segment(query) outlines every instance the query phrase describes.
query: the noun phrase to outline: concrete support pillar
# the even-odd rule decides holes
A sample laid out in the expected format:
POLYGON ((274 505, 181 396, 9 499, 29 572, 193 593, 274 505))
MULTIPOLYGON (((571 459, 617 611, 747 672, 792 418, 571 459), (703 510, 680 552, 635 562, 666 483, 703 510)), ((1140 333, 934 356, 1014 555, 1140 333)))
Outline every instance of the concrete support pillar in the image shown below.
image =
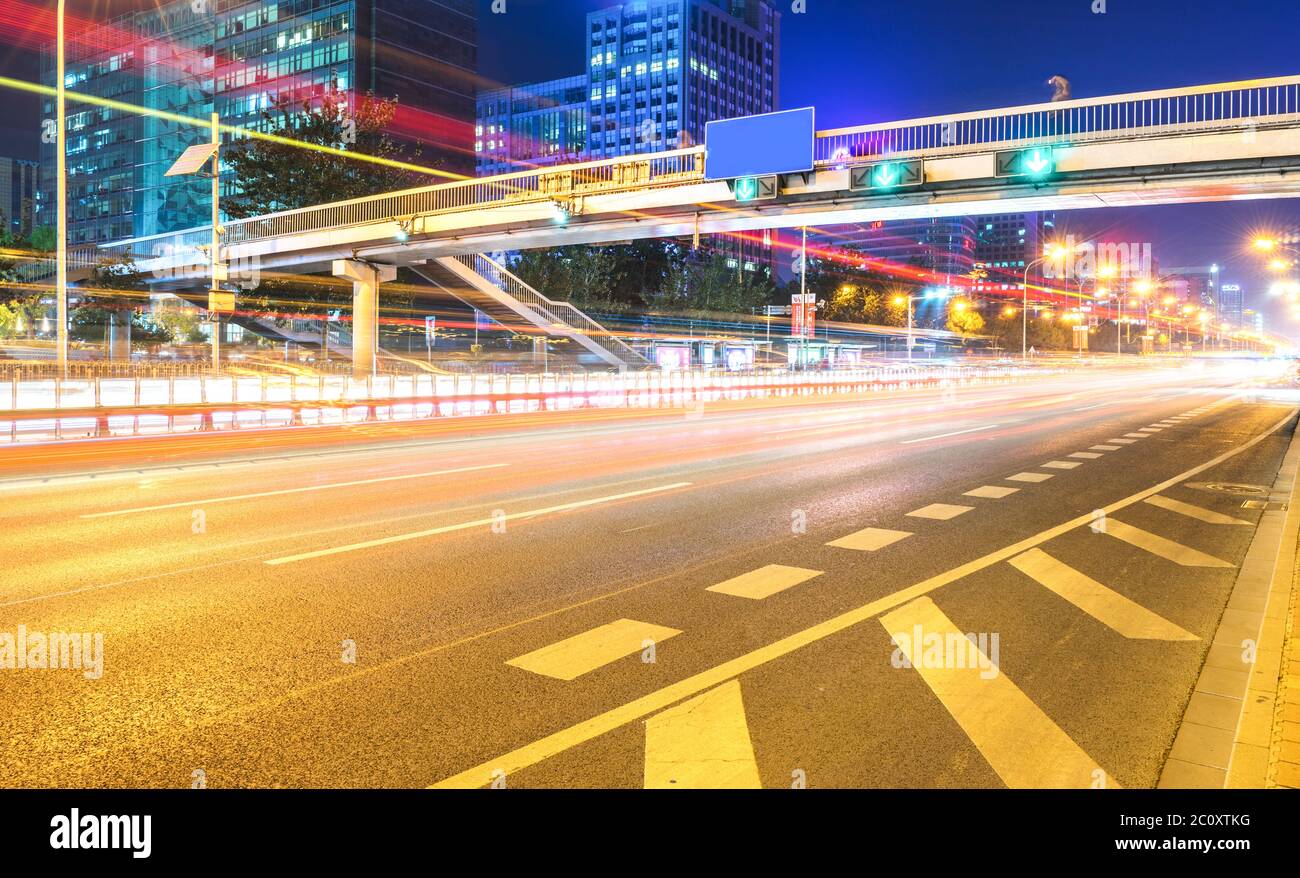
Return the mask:
POLYGON ((378 342, 378 318, 379 284, 396 279, 396 266, 379 265, 356 260, 334 260, 332 264, 332 275, 350 279, 353 283, 353 298, 352 353, 354 377, 375 374, 378 342))

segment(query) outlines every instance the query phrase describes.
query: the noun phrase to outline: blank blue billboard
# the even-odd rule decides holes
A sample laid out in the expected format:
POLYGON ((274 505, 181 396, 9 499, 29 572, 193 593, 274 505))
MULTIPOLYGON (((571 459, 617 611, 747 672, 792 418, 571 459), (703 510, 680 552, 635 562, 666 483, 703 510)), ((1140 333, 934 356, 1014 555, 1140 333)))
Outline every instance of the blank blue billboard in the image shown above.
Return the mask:
POLYGON ((810 107, 760 115, 707 122, 705 134, 706 158, 705 172, 708 179, 719 180, 744 177, 805 172, 813 169, 815 132, 814 109, 810 107))

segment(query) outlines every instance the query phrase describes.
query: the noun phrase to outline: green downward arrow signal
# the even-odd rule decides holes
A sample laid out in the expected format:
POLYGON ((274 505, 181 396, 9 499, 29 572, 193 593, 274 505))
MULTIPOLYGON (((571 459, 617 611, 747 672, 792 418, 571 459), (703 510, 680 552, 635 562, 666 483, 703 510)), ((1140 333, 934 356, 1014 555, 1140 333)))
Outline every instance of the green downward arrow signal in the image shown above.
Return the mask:
POLYGON ((1051 163, 1050 159, 1043 157, 1041 151, 1035 150, 1025 161, 1026 168, 1033 174, 1040 174, 1050 167, 1051 163))
POLYGON ((879 167, 876 173, 876 181, 878 185, 887 186, 891 185, 897 177, 897 169, 895 166, 886 164, 879 167))

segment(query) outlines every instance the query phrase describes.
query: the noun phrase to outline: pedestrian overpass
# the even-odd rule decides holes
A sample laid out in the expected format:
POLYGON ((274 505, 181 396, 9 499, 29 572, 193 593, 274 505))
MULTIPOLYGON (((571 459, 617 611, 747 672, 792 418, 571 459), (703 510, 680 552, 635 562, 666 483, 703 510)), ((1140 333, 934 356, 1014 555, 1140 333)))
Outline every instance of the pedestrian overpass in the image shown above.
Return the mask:
MULTIPOLYGON (((1300 196, 1300 75, 1081 99, 816 131, 811 171, 779 175, 774 198, 738 203, 730 181, 706 177, 707 145, 433 185, 225 223, 220 260, 233 268, 257 265, 261 270, 330 271, 354 282, 354 364, 373 365, 378 289, 401 265, 456 277, 465 288, 490 297, 546 331, 575 338, 613 365, 631 365, 637 358, 573 307, 549 301, 483 254, 541 247, 932 217, 1300 196), (864 166, 919 160, 919 180, 908 188, 863 187, 864 166), (1042 178, 1004 174, 1007 150, 1049 149, 1053 168, 1042 178)), ((208 277, 210 226, 109 244, 74 258, 128 254, 162 286, 183 286, 208 277)))

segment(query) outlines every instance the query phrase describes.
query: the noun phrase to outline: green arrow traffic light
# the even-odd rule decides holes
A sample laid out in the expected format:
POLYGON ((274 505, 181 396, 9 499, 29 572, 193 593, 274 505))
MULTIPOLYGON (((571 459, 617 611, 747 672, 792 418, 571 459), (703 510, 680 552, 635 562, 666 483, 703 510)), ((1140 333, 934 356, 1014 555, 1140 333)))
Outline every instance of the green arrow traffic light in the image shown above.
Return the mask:
POLYGON ((899 175, 899 169, 897 165, 890 163, 878 165, 874 174, 873 185, 880 187, 888 187, 893 185, 898 181, 899 175))
POLYGON ((1051 150, 1033 149, 1026 152, 1021 159, 1024 172, 1029 176, 1036 178, 1043 177, 1052 172, 1053 166, 1051 150))
POLYGON ((734 194, 736 201, 741 202, 753 201, 757 199, 759 192, 759 183, 757 178, 753 177, 747 177, 743 178, 738 178, 735 183, 734 194))

